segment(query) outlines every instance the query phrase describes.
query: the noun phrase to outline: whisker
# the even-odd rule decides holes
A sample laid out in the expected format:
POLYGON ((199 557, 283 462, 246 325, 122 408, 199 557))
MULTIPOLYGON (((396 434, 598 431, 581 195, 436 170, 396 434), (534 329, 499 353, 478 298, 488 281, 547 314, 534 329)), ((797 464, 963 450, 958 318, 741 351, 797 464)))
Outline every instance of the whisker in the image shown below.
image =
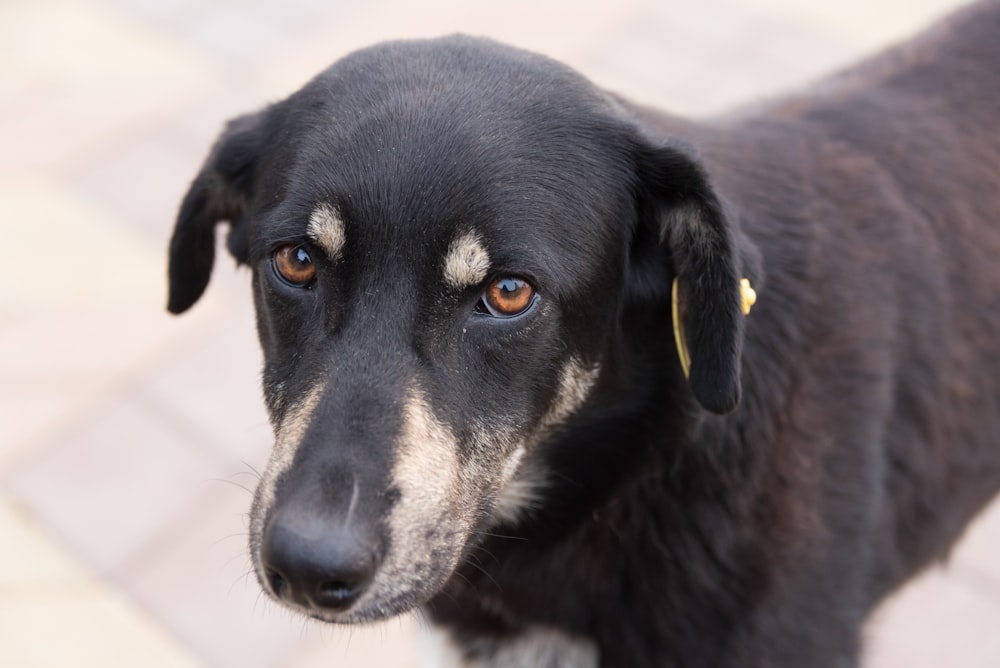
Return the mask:
MULTIPOLYGON (((491 552, 487 549, 480 545, 475 545, 471 547, 475 550, 483 552, 487 555, 498 565, 502 562, 491 552)), ((470 552, 469 558, 473 558, 476 556, 470 552)))
POLYGON ((235 555, 228 560, 226 562, 223 566, 223 568, 227 568, 238 559, 243 558, 248 561, 248 565, 252 565, 247 554, 244 552, 242 552, 236 555, 235 555))
POLYGON ((502 588, 499 584, 488 571, 477 563, 475 559, 471 559, 466 562, 478 570, 489 579, 492 583, 498 590, 502 592, 502 588))
POLYGON ((244 491, 245 491, 251 495, 255 494, 254 490, 236 481, 228 479, 220 478, 210 478, 207 482, 221 483, 236 487, 244 491))
MULTIPOLYGON (((236 578, 231 584, 227 592, 227 596, 231 596, 233 590, 236 586, 242 579, 244 586, 249 587, 249 576, 254 573, 254 569, 252 567, 241 575, 236 577, 236 578)), ((264 593, 263 592, 262 588, 260 593, 264 593)))
POLYGON ((514 536, 495 533, 487 531, 475 531, 477 535, 493 537, 497 538, 515 540, 524 541, 528 541, 528 538, 521 536, 514 536))
POLYGON ((245 460, 241 460, 241 463, 249 469, 251 473, 257 477, 259 481, 263 479, 263 476, 261 472, 251 464, 245 460))
POLYGON ((261 589, 256 598, 253 605, 252 614, 255 618, 258 613, 258 606, 261 600, 265 593, 263 589, 261 589))
POLYGON ((210 547, 214 548, 224 541, 239 537, 245 538, 249 538, 249 534, 245 532, 239 532, 220 537, 210 544, 210 547))

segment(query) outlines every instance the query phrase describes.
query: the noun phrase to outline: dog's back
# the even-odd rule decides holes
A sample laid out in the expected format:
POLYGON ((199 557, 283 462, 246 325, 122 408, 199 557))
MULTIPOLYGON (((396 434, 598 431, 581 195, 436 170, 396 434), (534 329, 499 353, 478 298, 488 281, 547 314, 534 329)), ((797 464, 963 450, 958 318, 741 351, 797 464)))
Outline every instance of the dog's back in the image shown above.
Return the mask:
POLYGON ((917 39, 763 111, 694 132, 695 139, 745 230, 764 253, 764 266, 786 268, 767 275, 759 310, 749 319, 745 382, 757 388, 756 396, 791 398, 786 410, 789 423, 817 434, 810 440, 832 468, 825 493, 831 503, 860 492, 871 500, 837 515, 887 538, 875 557, 880 573, 872 593, 877 596, 947 549, 973 515, 1000 487, 1000 196, 1000 2, 990 1, 966 8, 917 39), (889 497, 883 505, 876 489, 884 488, 889 497))

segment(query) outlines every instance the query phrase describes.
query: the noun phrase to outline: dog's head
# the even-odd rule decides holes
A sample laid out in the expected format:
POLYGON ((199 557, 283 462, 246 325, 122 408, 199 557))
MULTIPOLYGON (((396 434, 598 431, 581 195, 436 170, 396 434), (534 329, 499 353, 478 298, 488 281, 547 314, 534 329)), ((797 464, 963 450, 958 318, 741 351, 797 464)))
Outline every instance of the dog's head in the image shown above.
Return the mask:
MULTIPOLYGON (((385 44, 344 58, 288 99, 229 123, 183 202, 170 248, 170 310, 178 314, 196 302, 210 278, 216 222, 230 222, 229 250, 252 269, 259 335, 265 355, 264 390, 276 437, 273 455, 258 489, 251 517, 251 550, 260 582, 270 594, 305 614, 336 622, 381 618, 419 605, 440 590, 482 530, 501 521, 513 523, 545 494, 545 468, 530 463, 532 453, 551 431, 592 401, 626 301, 669 299, 669 284, 678 276, 686 305, 684 329, 692 357, 689 386, 694 399, 710 412, 728 412, 738 401, 742 321, 733 235, 704 172, 687 149, 671 140, 649 138, 614 100, 569 70, 547 59, 477 39, 385 44)), ((679 368, 675 357, 662 365, 679 368)))

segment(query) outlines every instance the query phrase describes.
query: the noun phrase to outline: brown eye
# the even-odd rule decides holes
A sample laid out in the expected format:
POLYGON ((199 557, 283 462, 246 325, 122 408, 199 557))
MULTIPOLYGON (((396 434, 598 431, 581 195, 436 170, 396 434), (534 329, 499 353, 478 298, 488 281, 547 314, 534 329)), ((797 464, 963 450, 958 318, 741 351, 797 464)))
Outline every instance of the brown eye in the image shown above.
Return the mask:
POLYGON ((307 250, 303 246, 295 245, 287 245, 278 248, 273 257, 272 264, 275 271, 282 280, 293 287, 308 287, 315 280, 316 269, 307 250))
POLYGON ((490 283, 480 302, 480 312, 484 312, 497 317, 512 317, 524 313, 534 303, 535 293, 531 285, 525 280, 515 277, 502 277, 490 283))

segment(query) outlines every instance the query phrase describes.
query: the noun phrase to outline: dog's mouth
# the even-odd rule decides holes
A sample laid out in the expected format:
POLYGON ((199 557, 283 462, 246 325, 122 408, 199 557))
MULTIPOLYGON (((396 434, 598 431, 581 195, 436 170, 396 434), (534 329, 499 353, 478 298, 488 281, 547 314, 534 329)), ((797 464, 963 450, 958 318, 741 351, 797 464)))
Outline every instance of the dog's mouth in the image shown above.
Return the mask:
MULTIPOLYGON (((430 587, 427 582, 398 582, 389 587, 380 586, 385 583, 372 583, 372 587, 356 599, 342 598, 332 605, 328 600, 321 597, 303 602, 292 601, 288 595, 278 593, 265 581, 262 585, 271 598, 300 615, 320 622, 332 624, 351 624, 377 622, 411 611, 430 600, 443 587, 443 583, 430 587)), ((442 579, 447 579, 449 572, 442 579)))
POLYGON ((346 529, 342 523, 332 524, 322 516, 290 516, 286 510, 272 512, 266 521, 251 524, 251 548, 258 580, 265 592, 276 601, 300 614, 325 623, 347 624, 379 621, 411 610, 427 602, 443 588, 459 566, 470 543, 479 532, 456 512, 432 513, 434 517, 400 527, 399 515, 412 515, 412 509, 398 503, 383 522, 376 522, 370 535, 360 522, 346 529), (382 537, 366 540, 367 535, 376 536, 387 528, 382 537))

